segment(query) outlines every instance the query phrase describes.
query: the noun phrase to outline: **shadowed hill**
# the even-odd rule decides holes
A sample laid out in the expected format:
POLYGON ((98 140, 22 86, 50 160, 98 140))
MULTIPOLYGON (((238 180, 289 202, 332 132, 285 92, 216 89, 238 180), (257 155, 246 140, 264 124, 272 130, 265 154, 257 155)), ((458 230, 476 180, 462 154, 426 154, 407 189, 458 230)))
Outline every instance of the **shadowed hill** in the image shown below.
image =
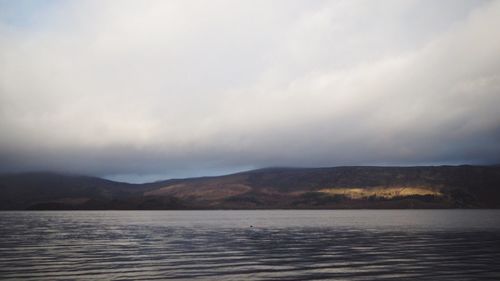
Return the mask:
POLYGON ((18 209, 26 208, 37 203, 54 203, 74 205, 91 200, 105 200, 123 198, 129 197, 140 192, 137 186, 131 184, 116 182, 94 177, 75 175, 67 175, 43 172, 32 173, 10 174, 0 175, 0 209, 18 209))
POLYGON ((363 167, 303 168, 278 168, 262 169, 223 176, 181 179, 176 179, 145 184, 131 184, 115 182, 94 177, 63 175, 48 173, 31 173, 4 175, 0 176, 0 209, 236 209, 315 208, 500 208, 500 166, 468 166, 409 167, 363 167))

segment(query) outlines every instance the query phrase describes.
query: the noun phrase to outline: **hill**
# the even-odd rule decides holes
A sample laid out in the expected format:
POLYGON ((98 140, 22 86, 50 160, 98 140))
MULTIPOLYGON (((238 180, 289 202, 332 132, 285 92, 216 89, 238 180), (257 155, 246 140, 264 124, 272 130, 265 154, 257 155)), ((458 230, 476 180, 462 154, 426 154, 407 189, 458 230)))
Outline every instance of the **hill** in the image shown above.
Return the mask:
POLYGON ((48 173, 28 173, 0 175, 0 209, 193 209, 321 209, 344 208, 500 208, 500 166, 466 166, 373 167, 291 168, 273 168, 256 170, 223 176, 181 179, 175 179, 144 184, 131 184, 116 182, 94 177, 48 173))

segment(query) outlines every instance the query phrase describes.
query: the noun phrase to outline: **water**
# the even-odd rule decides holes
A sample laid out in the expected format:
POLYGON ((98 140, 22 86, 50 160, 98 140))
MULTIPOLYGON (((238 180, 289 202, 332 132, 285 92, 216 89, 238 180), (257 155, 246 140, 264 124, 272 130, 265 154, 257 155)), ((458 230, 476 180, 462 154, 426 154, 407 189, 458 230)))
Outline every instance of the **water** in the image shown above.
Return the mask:
POLYGON ((500 210, 363 210, 295 211, 108 211, 0 212, 0 279, 11 280, 263 280, 500 280, 500 210))

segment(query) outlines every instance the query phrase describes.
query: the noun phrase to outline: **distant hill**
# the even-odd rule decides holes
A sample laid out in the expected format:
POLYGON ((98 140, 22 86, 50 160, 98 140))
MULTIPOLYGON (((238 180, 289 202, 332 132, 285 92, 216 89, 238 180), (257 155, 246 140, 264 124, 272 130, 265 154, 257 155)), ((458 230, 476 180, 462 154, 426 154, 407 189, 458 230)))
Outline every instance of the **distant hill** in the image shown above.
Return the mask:
POLYGON ((79 209, 274 209, 391 208, 500 208, 500 166, 465 166, 374 167, 290 168, 273 168, 256 170, 223 176, 181 179, 175 179, 144 184, 132 184, 116 182, 95 177, 46 173, 25 173, 0 175, 0 209, 7 210, 32 209, 40 210, 79 209))

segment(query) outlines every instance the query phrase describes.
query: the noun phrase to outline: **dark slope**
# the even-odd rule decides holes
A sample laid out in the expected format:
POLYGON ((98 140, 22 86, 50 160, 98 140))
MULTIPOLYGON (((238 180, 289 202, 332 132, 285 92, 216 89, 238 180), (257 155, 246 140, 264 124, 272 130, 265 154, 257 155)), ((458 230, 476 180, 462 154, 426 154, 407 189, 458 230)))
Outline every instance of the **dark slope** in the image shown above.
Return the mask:
POLYGON ((322 168, 281 168, 263 169, 223 176, 168 180, 146 184, 132 184, 120 183, 93 177, 64 175, 45 173, 31 173, 7 175, 0 176, 0 209, 208 209, 311 208, 500 208, 500 166, 438 166, 436 167, 344 167, 322 168))
POLYGON ((84 201, 89 199, 94 200, 106 200, 114 198, 124 198, 129 197, 141 191, 136 186, 131 184, 116 182, 94 177, 75 175, 67 175, 43 172, 31 173, 10 174, 0 175, 0 209, 23 209, 39 203, 56 203, 62 205, 68 204, 69 205, 84 201))

